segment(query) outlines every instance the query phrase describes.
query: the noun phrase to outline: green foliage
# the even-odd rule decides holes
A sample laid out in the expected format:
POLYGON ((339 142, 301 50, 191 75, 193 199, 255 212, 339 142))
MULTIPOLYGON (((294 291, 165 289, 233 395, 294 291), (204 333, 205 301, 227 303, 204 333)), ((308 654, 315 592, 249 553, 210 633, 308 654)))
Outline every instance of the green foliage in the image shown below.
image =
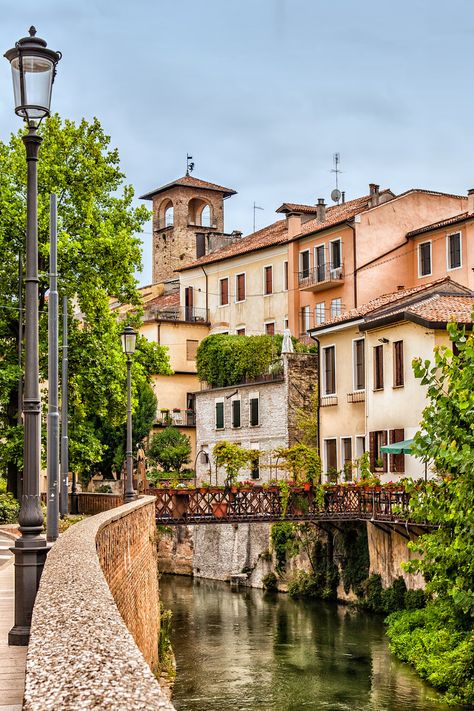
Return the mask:
MULTIPOLYGON (((133 189, 125 184, 117 150, 110 147, 110 140, 97 120, 79 122, 63 121, 56 115, 43 122, 39 130, 43 138, 38 166, 38 225, 40 281, 39 286, 40 332, 40 370, 43 381, 47 376, 47 298, 49 262, 49 195, 56 192, 58 198, 58 261, 60 290, 82 315, 80 324, 70 309, 69 317, 70 465, 81 475, 88 474, 96 463, 100 462, 107 444, 102 425, 117 427, 126 419, 126 369, 119 336, 122 326, 108 306, 111 296, 116 303, 138 305, 137 283, 134 274, 141 266, 140 240, 138 236, 150 214, 146 208, 133 206, 133 189)), ((0 247, 3 256, 0 265, 0 288, 5 309, 0 310, 0 337, 2 344, 2 357, 0 361, 0 439, 5 443, 0 450, 0 467, 22 467, 22 430, 17 424, 18 390, 17 342, 18 338, 18 271, 16 267, 19 250, 24 254, 24 237, 26 221, 26 159, 20 132, 7 143, 0 142, 0 247)), ((133 364, 134 405, 138 386, 153 373, 170 372, 166 350, 139 337, 133 364)), ((138 311, 132 322, 138 326, 138 311)))
POLYGON ((179 473, 183 465, 189 462, 189 458, 191 451, 190 439, 174 427, 170 426, 155 435, 150 442, 148 453, 150 459, 158 464, 163 468, 165 472, 174 472, 179 473))
POLYGON ((262 577, 262 581, 263 589, 269 592, 273 592, 277 590, 277 576, 272 572, 271 572, 262 577))
POLYGON ((108 493, 106 494, 112 493, 112 490, 110 486, 104 484, 100 486, 95 490, 95 493, 108 493))
POLYGON ((275 570, 280 574, 284 572, 287 560, 297 554, 300 548, 299 542, 296 535, 297 525, 289 522, 279 522, 273 524, 271 530, 271 540, 276 559, 276 563, 275 570))
POLYGON ((275 454, 281 462, 281 466, 288 471, 292 480, 297 483, 301 483, 308 482, 318 486, 321 479, 321 460, 316 450, 308 445, 302 443, 298 443, 289 448, 282 448, 275 450, 275 454))
POLYGON ((257 450, 245 449, 236 444, 223 440, 215 444, 213 451, 213 456, 216 466, 225 468, 226 474, 226 482, 229 484, 235 483, 238 477, 240 470, 247 465, 253 462, 261 453, 257 450))
POLYGON ((292 597, 297 598, 301 597, 316 598, 322 598, 322 590, 320 582, 313 574, 303 571, 298 571, 294 577, 288 582, 288 594, 292 597))
POLYGON ((435 687, 444 693, 447 702, 474 705, 474 637, 471 631, 457 624, 449 604, 444 601, 436 600, 423 609, 393 613, 388 619, 388 632, 391 642, 391 649, 399 658, 413 666, 419 674, 435 687))
POLYGON ((313 542, 313 546, 311 562, 312 572, 300 571, 289 581, 288 590, 291 597, 309 597, 321 599, 332 600, 336 599, 337 588, 339 581, 339 576, 337 568, 332 561, 328 557, 328 550, 327 545, 323 544, 318 537, 313 542))
POLYGON ((390 587, 383 591, 382 596, 382 603, 383 611, 388 614, 405 609, 405 598, 407 591, 406 585, 403 577, 399 576, 390 587))
POLYGON ((414 610, 423 608, 426 605, 427 599, 425 591, 421 589, 410 589, 405 592, 404 601, 404 606, 406 610, 414 610))
POLYGON ((19 502, 15 499, 11 493, 0 493, 0 524, 7 523, 16 523, 18 518, 19 510, 19 502))
POLYGON ((319 411, 319 398, 317 388, 313 386, 314 388, 310 396, 309 406, 306 408, 298 408, 296 411, 296 425, 298 429, 298 435, 297 439, 304 445, 314 448, 318 447, 318 433, 319 411))
POLYGON ((366 525, 358 526, 345 525, 343 529, 342 536, 342 547, 341 568, 342 580, 345 592, 348 593, 351 588, 360 597, 363 593, 363 585, 369 576, 369 555, 367 533, 366 525))
POLYGON ((370 469, 370 457, 369 452, 364 452, 360 457, 358 461, 360 476, 360 480, 365 481, 371 479, 372 475, 370 469))
MULTIPOLYGON (((217 387, 238 384, 248 378, 254 378, 270 372, 278 372, 282 340, 282 335, 241 336, 218 334, 213 334, 202 340, 198 348, 196 361, 197 371, 199 379, 217 387)), ((308 348, 294 339, 295 351, 307 352, 308 348)))

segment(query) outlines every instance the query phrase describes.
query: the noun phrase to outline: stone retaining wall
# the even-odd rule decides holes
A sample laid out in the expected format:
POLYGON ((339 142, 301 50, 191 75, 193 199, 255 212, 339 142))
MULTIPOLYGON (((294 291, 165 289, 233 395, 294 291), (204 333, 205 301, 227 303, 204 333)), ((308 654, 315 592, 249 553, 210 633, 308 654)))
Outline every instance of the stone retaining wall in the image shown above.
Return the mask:
POLYGON ((78 711, 82 709, 105 709, 125 711, 141 709, 173 711, 173 707, 165 697, 149 665, 155 664, 159 617, 154 516, 154 498, 144 497, 137 501, 77 523, 65 532, 55 544, 47 558, 34 608, 27 660, 24 707, 27 711, 78 711))

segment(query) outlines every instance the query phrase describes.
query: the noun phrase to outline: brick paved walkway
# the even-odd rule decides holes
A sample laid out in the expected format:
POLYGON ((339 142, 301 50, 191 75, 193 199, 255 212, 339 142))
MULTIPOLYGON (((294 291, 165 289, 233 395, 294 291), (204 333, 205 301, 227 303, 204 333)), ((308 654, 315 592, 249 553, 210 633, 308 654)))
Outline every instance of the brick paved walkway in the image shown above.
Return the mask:
POLYGON ((8 549, 15 542, 0 531, 0 711, 21 711, 22 705, 27 647, 8 647, 8 632, 14 624, 14 569, 12 555, 8 549))

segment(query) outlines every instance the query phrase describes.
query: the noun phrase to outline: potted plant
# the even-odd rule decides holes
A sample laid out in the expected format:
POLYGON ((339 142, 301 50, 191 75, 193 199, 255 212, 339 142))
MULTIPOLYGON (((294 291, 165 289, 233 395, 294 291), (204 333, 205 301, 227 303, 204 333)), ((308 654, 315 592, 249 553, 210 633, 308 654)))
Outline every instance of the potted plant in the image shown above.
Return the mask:
POLYGON ((375 465, 374 470, 377 472, 383 472, 384 465, 383 458, 377 458, 375 461, 375 465))

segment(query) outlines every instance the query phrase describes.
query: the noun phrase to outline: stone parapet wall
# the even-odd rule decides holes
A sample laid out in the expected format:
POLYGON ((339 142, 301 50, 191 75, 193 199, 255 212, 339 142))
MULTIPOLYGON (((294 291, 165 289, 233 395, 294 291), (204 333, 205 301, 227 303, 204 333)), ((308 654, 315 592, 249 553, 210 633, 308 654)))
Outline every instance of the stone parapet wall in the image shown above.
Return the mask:
POLYGON ((165 697, 149 665, 155 662, 159 622, 153 497, 143 497, 137 501, 79 522, 67 530, 54 545, 47 558, 34 608, 27 660, 24 704, 23 708, 29 711, 77 711, 81 709, 114 709, 125 711, 141 709, 173 711, 173 706, 165 697))

